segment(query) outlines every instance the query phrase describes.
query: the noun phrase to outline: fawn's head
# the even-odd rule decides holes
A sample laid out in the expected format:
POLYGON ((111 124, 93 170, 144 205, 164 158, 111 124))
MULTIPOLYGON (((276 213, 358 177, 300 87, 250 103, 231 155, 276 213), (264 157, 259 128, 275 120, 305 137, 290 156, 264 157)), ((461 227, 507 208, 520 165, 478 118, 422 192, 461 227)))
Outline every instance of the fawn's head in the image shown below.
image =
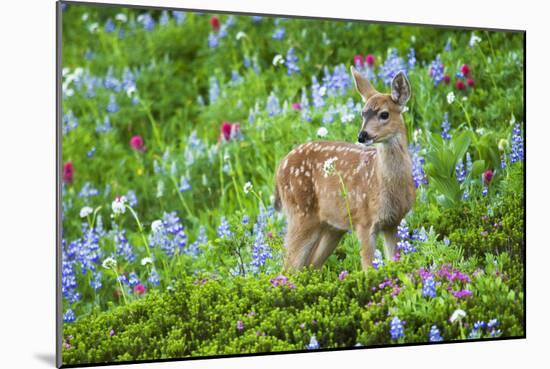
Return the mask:
POLYGON ((365 103, 362 113, 362 126, 358 136, 358 142, 367 145, 374 143, 381 143, 390 142, 401 135, 406 136, 405 127, 401 113, 411 94, 411 90, 409 82, 403 72, 399 72, 392 80, 390 94, 383 94, 378 92, 365 77, 352 66, 351 70, 355 83, 356 88, 365 103))

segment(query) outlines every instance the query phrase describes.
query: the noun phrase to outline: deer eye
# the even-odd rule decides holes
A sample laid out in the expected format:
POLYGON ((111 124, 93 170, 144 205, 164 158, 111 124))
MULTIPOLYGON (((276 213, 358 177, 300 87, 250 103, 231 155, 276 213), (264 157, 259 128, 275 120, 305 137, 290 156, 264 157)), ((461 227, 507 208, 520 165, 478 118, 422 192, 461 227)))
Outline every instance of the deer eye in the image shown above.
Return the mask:
POLYGON ((382 112, 381 114, 380 112, 379 118, 383 120, 385 120, 389 118, 389 113, 387 112, 382 112))

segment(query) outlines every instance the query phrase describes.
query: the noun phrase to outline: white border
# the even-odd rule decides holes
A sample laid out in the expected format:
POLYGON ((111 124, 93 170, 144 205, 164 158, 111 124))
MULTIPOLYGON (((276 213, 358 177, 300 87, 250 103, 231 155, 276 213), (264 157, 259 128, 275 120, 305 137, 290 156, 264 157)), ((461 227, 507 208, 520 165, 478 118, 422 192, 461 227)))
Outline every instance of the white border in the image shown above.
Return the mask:
MULTIPOLYGON (((0 253, 2 262, 0 267, 1 319, 1 367, 22 368, 54 367, 55 339, 55 268, 55 176, 55 8, 53 0, 14 1, 2 3, 0 75, 1 103, 0 159, 2 163, 0 181, 0 253)), ((500 28, 527 29, 528 165, 528 221, 527 228, 528 292, 527 339, 523 340, 321 353, 314 355, 300 354, 163 363, 117 367, 200 368, 222 367, 229 368, 252 368, 368 366, 388 365, 392 367, 422 368, 431 367, 461 368, 468 367, 518 367, 539 360, 546 363, 545 342, 549 328, 545 299, 548 289, 545 275, 549 249, 545 231, 547 218, 542 210, 546 195, 548 123, 547 112, 549 50, 547 38, 547 12, 542 5, 526 6, 525 2, 464 0, 456 2, 395 0, 387 2, 340 0, 334 2, 282 0, 263 1, 235 0, 231 3, 221 0, 133 0, 133 4, 303 15, 343 18, 500 28)))

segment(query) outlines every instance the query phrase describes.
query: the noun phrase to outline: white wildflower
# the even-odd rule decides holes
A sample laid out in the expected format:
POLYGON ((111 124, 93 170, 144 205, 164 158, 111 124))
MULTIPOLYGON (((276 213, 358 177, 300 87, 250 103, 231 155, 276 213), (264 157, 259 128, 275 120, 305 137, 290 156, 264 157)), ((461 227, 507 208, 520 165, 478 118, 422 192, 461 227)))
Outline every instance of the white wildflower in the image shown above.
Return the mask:
POLYGON ((466 317, 466 313, 464 310, 460 309, 456 309, 453 313, 449 319, 450 322, 453 323, 457 320, 461 322, 462 318, 466 317))
POLYGON ((149 264, 153 265, 153 259, 150 257, 144 257, 141 261, 141 265, 144 266, 148 265, 149 264))
POLYGON ((469 41, 469 45, 470 47, 474 47, 475 45, 481 41, 481 38, 474 33, 473 32, 469 41))
POLYGON ((335 169, 335 165, 334 162, 339 159, 335 158, 337 157, 333 157, 328 159, 324 162, 323 169, 325 177, 327 177, 333 173, 335 169))
POLYGON ((89 13, 84 13, 81 18, 84 22, 88 20, 89 16, 89 13))
POLYGON ((95 33, 99 27, 99 24, 96 22, 92 23, 88 26, 89 33, 90 32, 91 33, 95 33))
POLYGON ((319 88, 319 93, 321 96, 325 96, 327 92, 327 90, 326 86, 323 86, 319 88))
POLYGON ((126 209, 126 204, 127 200, 125 196, 119 196, 121 197, 116 197, 114 201, 112 203, 112 210, 115 215, 122 214, 124 214, 126 209))
POLYGON ((115 17, 116 20, 124 23, 127 21, 127 17, 126 15, 122 13, 118 13, 115 17))
POLYGON ((282 55, 278 54, 273 58, 272 64, 275 66, 279 65, 284 64, 284 57, 282 55))
POLYGON ((247 37, 246 33, 245 33, 241 31, 239 31, 236 35, 236 40, 239 40, 244 37, 247 37))
POLYGON ((159 232, 163 229, 163 225, 162 220, 156 220, 151 223, 151 229, 153 233, 155 233, 159 232))
POLYGON ((103 268, 107 269, 111 269, 113 270, 117 267, 117 263, 115 259, 111 257, 109 257, 105 259, 102 264, 103 268))
POLYGON ((247 182, 246 182, 243 188, 245 194, 247 194, 252 190, 253 186, 251 182, 249 181, 247 182))
POLYGON ((317 131, 317 136, 321 138, 323 138, 327 136, 328 135, 328 131, 326 127, 320 127, 317 131))
POLYGON ((84 218, 93 213, 93 209, 91 207, 87 206, 81 208, 80 213, 80 217, 83 218, 84 218))
POLYGON ((452 104, 453 103, 455 99, 455 95, 452 91, 447 94, 447 100, 448 104, 452 104))

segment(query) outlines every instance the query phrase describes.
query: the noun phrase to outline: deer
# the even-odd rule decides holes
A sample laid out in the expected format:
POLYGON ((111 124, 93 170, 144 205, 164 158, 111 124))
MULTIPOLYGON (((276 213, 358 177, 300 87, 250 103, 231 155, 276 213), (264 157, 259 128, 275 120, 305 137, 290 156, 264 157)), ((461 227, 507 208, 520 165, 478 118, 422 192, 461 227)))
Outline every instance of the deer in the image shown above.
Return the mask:
POLYGON ((352 66, 351 72, 356 89, 365 104, 361 112, 362 122, 356 143, 337 141, 313 141, 302 144, 290 151, 280 162, 276 170, 274 202, 275 208, 286 216, 288 224, 285 242, 284 270, 296 271, 310 265, 320 269, 327 259, 331 255, 346 232, 354 231, 360 243, 361 266, 365 271, 373 265, 377 237, 381 232, 384 237, 384 257, 389 260, 396 254, 397 228, 401 221, 412 208, 416 197, 412 173, 412 163, 408 150, 406 129, 402 114, 411 94, 410 83, 403 72, 397 73, 392 80, 390 94, 379 93, 366 78, 352 66), (333 169, 332 174, 327 172, 327 166, 333 169))

